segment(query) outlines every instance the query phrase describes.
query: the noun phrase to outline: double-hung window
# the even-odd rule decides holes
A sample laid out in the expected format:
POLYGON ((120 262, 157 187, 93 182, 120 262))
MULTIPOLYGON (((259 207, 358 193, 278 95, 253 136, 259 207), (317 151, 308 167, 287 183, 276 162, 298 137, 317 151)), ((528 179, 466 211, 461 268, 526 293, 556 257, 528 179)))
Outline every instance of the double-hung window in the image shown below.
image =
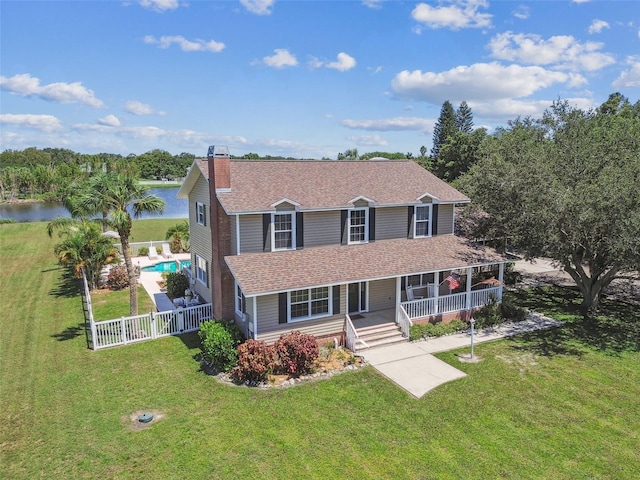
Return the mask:
POLYGON ((414 225, 414 238, 423 237, 427 237, 431 236, 431 204, 427 205, 415 206, 414 225))
POLYGON ((202 257, 196 254, 196 277, 199 282, 208 287, 208 262, 202 257))
POLYGON ((197 224, 201 225, 206 226, 206 208, 205 204, 198 202, 196 202, 196 218, 197 224))
POLYGON ((246 299, 239 285, 236 284, 236 298, 235 296, 236 304, 236 311, 240 312, 241 313, 246 313, 246 299))
POLYGON ((349 210, 349 216, 348 220, 349 230, 349 244, 356 243, 368 243, 368 215, 369 213, 368 208, 359 208, 357 209, 349 210))
POLYGON ((331 289, 328 287, 319 287, 315 288, 292 291, 289 294, 289 307, 290 321, 294 321, 303 320, 316 317, 326 316, 331 314, 331 289))
POLYGON ((272 214, 272 250, 288 250, 296 248, 295 241, 295 212, 290 213, 276 213, 272 214))

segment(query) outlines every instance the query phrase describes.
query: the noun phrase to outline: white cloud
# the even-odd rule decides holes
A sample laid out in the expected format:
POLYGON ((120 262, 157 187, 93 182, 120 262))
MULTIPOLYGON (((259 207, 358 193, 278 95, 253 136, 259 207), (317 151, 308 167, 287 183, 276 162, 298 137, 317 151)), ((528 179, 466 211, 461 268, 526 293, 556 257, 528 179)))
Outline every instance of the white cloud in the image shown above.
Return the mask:
POLYGON ((382 6, 383 0, 362 0, 362 4, 367 7, 373 9, 378 9, 382 8, 382 6))
POLYGON ((98 123, 105 126, 116 127, 120 126, 120 121, 115 115, 111 114, 99 119, 98 118, 98 123))
POLYGON ((337 60, 326 64, 326 68, 335 69, 341 71, 346 71, 354 68, 356 64, 356 60, 352 57, 344 52, 340 52, 337 56, 337 60))
POLYGON ((484 0, 470 0, 466 1, 456 0, 451 0, 445 4, 443 3, 435 7, 425 3, 418 4, 411 13, 412 18, 416 21, 430 28, 449 28, 453 30, 457 30, 463 28, 482 28, 491 26, 492 15, 487 13, 482 13, 477 10, 488 7, 488 2, 484 0))
POLYGON ((57 117, 50 115, 26 114, 0 114, 0 124, 31 128, 45 132, 53 132, 62 130, 62 125, 57 117))
POLYGON ((165 115, 165 112, 153 109, 150 105, 146 104, 136 101, 128 101, 125 105, 125 111, 132 114, 137 115, 165 115))
POLYGON ((352 142, 358 145, 363 146, 385 146, 389 143, 378 135, 364 135, 362 136, 350 136, 346 138, 347 141, 352 142))
MULTIPOLYGON (((317 58, 312 56, 310 60, 307 62, 307 66, 311 69, 315 69, 324 67, 341 71, 346 71, 354 68, 357 62, 354 58, 344 52, 340 52, 337 56, 336 61, 332 62, 325 62, 317 58)), ((374 73, 378 73, 381 69, 379 66, 374 73)))
POLYGON ((360 120, 346 119, 341 121, 342 125, 352 129, 359 129, 373 131, 431 131, 434 125, 434 120, 415 117, 394 117, 396 118, 373 120, 360 120))
POLYGON ((459 66, 443 72, 402 71, 396 75, 391 84, 392 89, 397 97, 425 101, 438 105, 445 99, 453 101, 468 100, 485 101, 509 98, 522 98, 558 83, 573 87, 586 83, 585 78, 578 74, 553 71, 536 66, 503 65, 497 62, 479 63, 468 66, 459 66))
POLYGON ((596 33, 600 33, 604 28, 610 28, 610 26, 608 22, 602 20, 596 19, 594 19, 591 24, 588 28, 588 33, 592 34, 596 33))
POLYGON ((164 11, 177 9, 180 5, 178 0, 140 0, 139 2, 142 7, 151 10, 159 12, 164 12, 164 11))
POLYGON ((513 14, 516 18, 521 19, 528 19, 530 15, 530 10, 528 6, 523 5, 519 5, 513 12, 513 14))
POLYGON ((630 69, 621 72, 620 76, 612 83, 612 87, 617 89, 622 88, 627 88, 640 87, 640 57, 635 56, 627 58, 627 64, 630 64, 630 69))
POLYGON ((144 43, 158 45, 159 48, 165 49, 169 48, 172 44, 177 44, 183 52, 193 52, 200 51, 218 53, 222 51, 225 47, 224 43, 211 40, 207 41, 198 39, 194 40, 188 40, 181 35, 173 36, 164 36, 157 38, 151 35, 146 35, 143 39, 144 43))
POLYGON ((270 56, 266 56, 260 61, 257 60, 251 63, 254 65, 263 64, 270 67, 277 68, 281 68, 299 65, 295 55, 291 54, 287 49, 274 49, 274 55, 270 56))
POLYGON ((9 78, 0 75, 0 88, 14 94, 26 97, 34 96, 47 101, 52 101, 63 104, 79 103, 93 107, 98 108, 104 107, 104 103, 100 100, 96 98, 93 91, 86 88, 80 82, 68 83, 59 82, 46 85, 40 85, 40 79, 30 76, 30 74, 19 74, 9 78))
POLYGON ((252 13, 259 15, 269 15, 273 12, 271 10, 275 1, 273 0, 240 0, 240 3, 244 6, 246 10, 252 13))
POLYGON ((594 71, 615 63, 614 57, 607 53, 602 53, 597 50, 602 50, 603 44, 599 42, 591 42, 581 43, 572 36, 553 36, 546 40, 536 34, 516 34, 509 31, 493 36, 488 45, 492 57, 498 59, 538 65, 551 65, 562 69, 594 71))
POLYGON ((583 3, 587 3, 591 1, 592 0, 572 0, 573 3, 581 4, 583 3))

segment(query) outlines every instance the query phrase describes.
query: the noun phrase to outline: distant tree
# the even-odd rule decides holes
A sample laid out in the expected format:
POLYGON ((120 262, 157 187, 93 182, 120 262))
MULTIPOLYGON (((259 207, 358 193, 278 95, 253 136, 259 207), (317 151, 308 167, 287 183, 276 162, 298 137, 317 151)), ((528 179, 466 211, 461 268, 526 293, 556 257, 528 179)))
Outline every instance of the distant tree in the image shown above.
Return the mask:
POLYGON ((403 159, 407 158, 406 155, 400 152, 390 153, 392 152, 373 151, 375 152, 370 152, 360 155, 359 158, 361 160, 367 160, 373 158, 377 158, 398 159, 403 159))
POLYGON ((359 151, 355 148, 351 149, 347 149, 344 153, 339 153, 338 156, 338 160, 359 160, 360 158, 358 152, 359 151))
POLYGON ((411 159, 413 158, 413 154, 411 152, 407 152, 406 157, 407 159, 411 159))
POLYGON ((471 133, 473 129, 473 117, 471 109, 466 102, 467 101, 462 101, 456 113, 456 127, 458 131, 465 133, 471 133))
POLYGON ((433 144, 431 152, 432 159, 437 159, 441 147, 446 143, 447 139, 457 131, 456 122, 456 115, 451 103, 447 100, 442 105, 439 117, 434 127, 433 140, 433 144))
POLYGON ((425 146, 424 145, 420 147, 420 157, 423 158, 426 156, 427 150, 425 146))
POLYGON ((596 309, 602 291, 620 272, 640 270, 640 124, 640 113, 619 98, 595 110, 585 111, 570 107, 567 102, 555 102, 540 120, 518 119, 496 133, 486 144, 486 155, 459 181, 459 187, 474 200, 471 209, 484 211, 474 229, 474 234, 496 238, 508 235, 512 244, 520 249, 527 258, 550 257, 568 273, 581 291, 583 298, 581 309, 585 315, 596 309))

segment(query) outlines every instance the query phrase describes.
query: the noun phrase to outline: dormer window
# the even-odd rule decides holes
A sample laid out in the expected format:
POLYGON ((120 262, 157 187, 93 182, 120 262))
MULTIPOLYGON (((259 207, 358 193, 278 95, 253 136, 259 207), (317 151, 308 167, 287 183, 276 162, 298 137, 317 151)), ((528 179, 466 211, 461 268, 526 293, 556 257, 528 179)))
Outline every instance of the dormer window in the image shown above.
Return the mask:
POLYGON ((296 248, 295 241, 296 236, 295 231, 295 212, 289 213, 272 213, 272 241, 273 251, 280 250, 290 250, 296 248))
POLYGON ((432 209, 432 205, 428 203, 428 205, 415 206, 414 225, 414 238, 426 237, 430 237, 432 234, 431 219, 432 209))
POLYGON ((348 244, 365 243, 369 242, 369 227, 368 229, 369 212, 369 208, 358 208, 349 210, 348 219, 349 231, 348 244))

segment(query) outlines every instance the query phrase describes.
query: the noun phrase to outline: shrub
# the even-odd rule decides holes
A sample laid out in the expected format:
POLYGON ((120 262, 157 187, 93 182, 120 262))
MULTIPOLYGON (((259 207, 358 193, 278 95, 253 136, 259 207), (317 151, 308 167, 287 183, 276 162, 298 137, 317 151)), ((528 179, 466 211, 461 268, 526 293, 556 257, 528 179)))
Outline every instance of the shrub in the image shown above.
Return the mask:
POLYGON ((263 341, 258 341, 250 339, 238 346, 238 358, 237 365, 232 369, 231 373, 234 379, 240 382, 260 382, 266 380, 267 376, 274 369, 276 357, 274 347, 268 345, 263 341))
POLYGON ((190 285, 189 280, 182 272, 168 272, 166 276, 166 286, 167 296, 171 299, 184 296, 185 290, 189 289, 190 285))
POLYGON ((110 290, 121 290, 129 286, 129 280, 127 270, 125 265, 117 265, 113 266, 109 272, 107 279, 107 285, 110 290))
POLYGON ((163 246, 157 246, 155 247, 157 255, 162 255, 163 252, 162 247, 163 246))
POLYGON ((16 223, 16 220, 12 218, 0 218, 0 224, 11 224, 16 223))
POLYGON ((170 244, 170 251, 175 254, 176 253, 181 253, 183 249, 181 241, 179 240, 173 239, 175 240, 170 241, 169 246, 170 244))
POLYGON ((138 249, 138 255, 141 256, 147 256, 149 252, 149 247, 145 246, 143 246, 138 249))
POLYGON ((435 323, 415 324, 411 326, 410 333, 410 340, 417 340, 426 337, 437 337, 446 335, 467 329, 467 323, 457 319, 447 323, 435 323))
POLYGON ((510 262, 505 265, 504 278, 504 283, 507 285, 514 285, 517 283, 522 281, 522 274, 518 271, 515 270, 515 262, 510 262))
POLYGON ((527 311, 523 308, 514 304, 513 304, 511 300, 505 299, 500 305, 500 313, 502 317, 506 320, 516 321, 516 322, 525 320, 527 315, 527 311))
POLYGON ((201 340, 201 348, 204 359, 215 368, 222 371, 228 371, 236 365, 238 360, 238 352, 237 347, 241 343, 242 339, 239 329, 233 324, 222 321, 208 321, 202 323, 200 327, 199 336, 201 340))
POLYGON ((285 372, 293 376, 297 376, 311 372, 313 367, 313 363, 318 356, 319 350, 317 340, 311 335, 302 333, 298 331, 294 331, 289 334, 283 335, 277 340, 274 346, 278 360, 279 367, 285 372))
POLYGON ((484 328, 494 326, 504 322, 504 320, 500 313, 500 308, 495 297, 490 294, 489 302, 477 311, 473 316, 476 328, 484 328))

